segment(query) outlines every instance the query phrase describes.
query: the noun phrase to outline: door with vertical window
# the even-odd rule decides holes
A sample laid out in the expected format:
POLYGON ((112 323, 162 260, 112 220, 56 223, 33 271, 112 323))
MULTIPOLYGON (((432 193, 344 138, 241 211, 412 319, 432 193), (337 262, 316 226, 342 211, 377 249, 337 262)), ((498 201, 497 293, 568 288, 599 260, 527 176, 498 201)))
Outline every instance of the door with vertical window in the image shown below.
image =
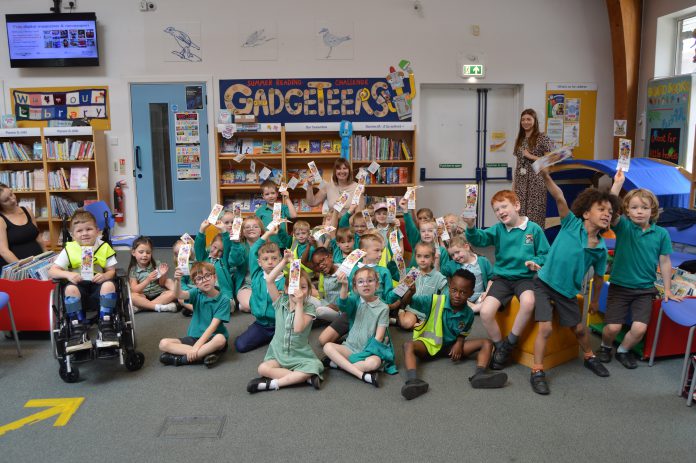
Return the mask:
POLYGON ((206 107, 206 83, 160 83, 154 84, 130 84, 134 158, 133 162, 137 193, 138 221, 140 234, 154 238, 177 237, 186 232, 195 233, 211 206, 206 107))

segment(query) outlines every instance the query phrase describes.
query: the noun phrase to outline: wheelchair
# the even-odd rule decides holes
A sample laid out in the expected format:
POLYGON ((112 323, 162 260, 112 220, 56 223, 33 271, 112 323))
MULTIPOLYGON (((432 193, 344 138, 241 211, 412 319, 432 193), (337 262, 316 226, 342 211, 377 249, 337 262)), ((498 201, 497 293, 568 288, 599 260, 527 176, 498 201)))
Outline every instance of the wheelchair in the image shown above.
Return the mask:
MULTIPOLYGON (((91 348, 78 350, 74 352, 67 352, 67 345, 70 335, 70 322, 68 318, 64 300, 64 291, 68 282, 64 280, 54 280, 56 285, 50 296, 49 303, 50 336, 53 354, 59 365, 59 376, 67 383, 73 383, 79 380, 79 370, 76 364, 98 359, 116 358, 130 371, 137 371, 144 365, 144 354, 136 350, 136 340, 133 308, 131 303, 130 290, 125 272, 119 269, 113 282, 116 288, 117 300, 112 316, 113 327, 118 339, 118 346, 100 347, 93 341, 91 348)), ((90 328, 98 319, 98 311, 90 312, 86 310, 85 316, 90 328)), ((63 245, 68 240, 70 235, 67 231, 67 219, 63 216, 63 245)), ((110 231, 107 225, 103 231, 102 240, 110 244, 110 231)))

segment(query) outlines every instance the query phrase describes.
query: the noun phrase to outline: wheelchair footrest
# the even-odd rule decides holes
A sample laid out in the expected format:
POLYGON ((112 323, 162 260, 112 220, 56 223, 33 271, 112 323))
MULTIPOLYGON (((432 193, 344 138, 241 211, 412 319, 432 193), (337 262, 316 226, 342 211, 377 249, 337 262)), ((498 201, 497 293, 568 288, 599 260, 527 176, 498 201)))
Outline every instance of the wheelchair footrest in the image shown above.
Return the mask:
POLYGON ((103 348, 96 348, 96 357, 99 359, 105 359, 114 358, 119 356, 119 347, 107 347, 103 348))
POLYGON ((93 349, 89 348, 90 349, 85 349, 73 352, 69 354, 71 363, 84 363, 90 361, 94 358, 94 353, 93 349))

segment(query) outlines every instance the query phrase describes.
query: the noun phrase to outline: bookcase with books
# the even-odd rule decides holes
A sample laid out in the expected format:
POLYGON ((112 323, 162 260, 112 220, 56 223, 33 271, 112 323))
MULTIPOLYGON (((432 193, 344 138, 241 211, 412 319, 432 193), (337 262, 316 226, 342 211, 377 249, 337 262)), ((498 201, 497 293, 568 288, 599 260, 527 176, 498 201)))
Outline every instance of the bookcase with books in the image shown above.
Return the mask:
MULTIPOLYGON (((302 181, 311 178, 307 164, 311 161, 315 162, 324 181, 330 182, 333 171, 333 163, 340 157, 341 143, 339 132, 339 123, 287 123, 282 126, 278 124, 251 124, 255 131, 239 130, 240 124, 236 124, 234 134, 223 136, 226 125, 218 125, 216 132, 216 154, 218 165, 218 202, 229 208, 233 202, 241 202, 244 215, 252 214, 262 202, 258 173, 265 167, 271 170, 269 178, 279 183, 283 180, 290 182, 293 177, 301 181, 299 186, 289 189, 291 198, 297 209, 298 217, 308 221, 313 225, 319 225, 325 213, 321 205, 311 208, 307 203, 305 190, 301 187, 302 181), (276 148, 272 153, 266 152, 264 147, 280 141, 280 153, 276 148), (249 168, 252 160, 255 164, 255 173, 249 168)), ((380 165, 374 174, 368 172, 366 179, 366 199, 368 204, 383 201, 386 196, 403 196, 409 186, 415 185, 415 127, 414 123, 390 122, 357 123, 353 124, 353 135, 351 141, 351 162, 354 175, 362 168, 367 170, 374 160, 380 165)))
POLYGON ((284 140, 281 124, 258 124, 254 120, 244 123, 238 123, 232 126, 236 129, 232 133, 225 130, 230 126, 219 124, 216 131, 216 157, 218 169, 218 200, 220 204, 231 208, 234 202, 241 203, 243 215, 249 215, 254 213, 257 207, 263 203, 260 190, 260 185, 263 181, 260 177, 268 173, 268 179, 275 180, 279 183, 283 177, 285 170, 283 151, 284 140))
POLYGON ((11 187, 20 204, 33 212, 45 243, 53 249, 60 247, 61 215, 70 216, 74 210, 90 201, 108 200, 108 179, 107 162, 103 131, 95 131, 90 127, 47 127, 43 128, 24 128, 0 129, 0 181, 11 187))

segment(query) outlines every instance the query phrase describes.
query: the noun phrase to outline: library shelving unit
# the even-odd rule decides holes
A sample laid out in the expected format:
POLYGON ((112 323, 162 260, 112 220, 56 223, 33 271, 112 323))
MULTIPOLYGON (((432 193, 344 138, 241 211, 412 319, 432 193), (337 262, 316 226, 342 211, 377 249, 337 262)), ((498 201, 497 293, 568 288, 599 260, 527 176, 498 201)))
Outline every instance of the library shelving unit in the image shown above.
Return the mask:
POLYGON ((0 143, 2 143, 2 159, 0 163, 0 175, 11 176, 10 172, 27 171, 25 176, 14 174, 15 183, 10 185, 20 202, 33 203, 34 212, 40 231, 49 239, 44 239, 48 247, 55 249, 60 247, 61 218, 56 207, 56 200, 76 206, 83 206, 85 201, 104 200, 108 202, 109 193, 106 151, 103 131, 95 131, 90 127, 46 127, 44 128, 24 128, 0 129, 0 143), (70 186, 71 170, 77 168, 89 169, 81 172, 86 175, 86 188, 77 189, 76 185, 70 186), (61 169, 69 185, 57 185, 50 182, 48 177, 57 172, 60 176, 61 169))
MULTIPOLYGON (((225 126, 219 124, 216 131, 216 156, 218 168, 218 202, 229 207, 233 201, 242 202, 244 215, 251 214, 260 198, 259 181, 250 171, 250 162, 255 160, 257 174, 264 165, 274 170, 273 174, 285 180, 306 174, 308 162, 314 161, 321 172, 325 182, 330 181, 335 160, 339 158, 341 142, 338 123, 286 123, 283 127, 278 124, 260 124, 259 132, 237 131, 229 140, 221 136, 225 126), (273 142, 280 142, 280 152, 266 153, 264 147, 272 146, 273 142), (247 153, 244 160, 236 163, 235 158, 239 153, 247 153)), ((353 124, 351 159, 353 174, 357 173, 360 167, 367 168, 374 161, 381 165, 377 175, 371 175, 366 186, 366 196, 375 200, 389 196, 402 196, 406 191, 406 187, 415 185, 415 127, 414 123, 389 122, 357 123, 353 124), (405 142, 408 158, 400 146, 405 142), (358 150, 357 143, 362 143, 364 150, 358 150), (366 147, 372 142, 371 149, 366 147)), ((305 201, 305 190, 299 186, 289 193, 297 208, 298 217, 308 221, 313 225, 318 225, 324 215, 321 206, 310 208, 305 201)))

